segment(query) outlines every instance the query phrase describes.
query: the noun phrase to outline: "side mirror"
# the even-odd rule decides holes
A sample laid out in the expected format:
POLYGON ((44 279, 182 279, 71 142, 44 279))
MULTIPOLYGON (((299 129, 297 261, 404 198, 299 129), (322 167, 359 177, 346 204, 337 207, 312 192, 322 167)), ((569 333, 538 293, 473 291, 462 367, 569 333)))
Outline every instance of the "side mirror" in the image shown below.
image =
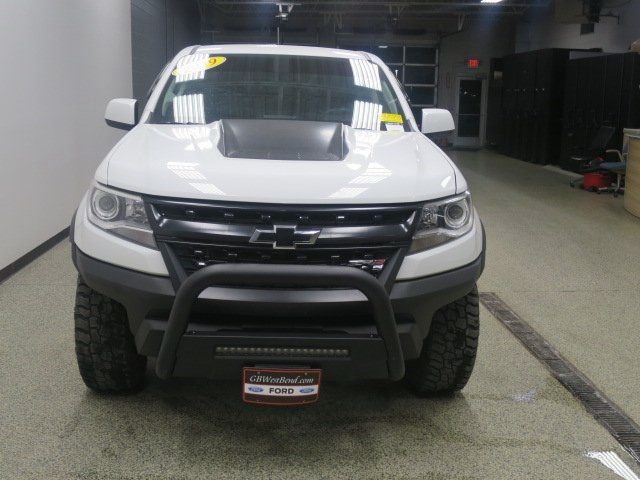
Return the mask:
POLYGON ((115 128, 126 130, 132 129, 138 123, 138 116, 137 99, 118 98, 110 101, 107 105, 105 113, 105 120, 108 125, 115 128))
POLYGON ((450 132, 455 130, 455 126, 453 118, 450 112, 446 109, 426 108, 422 110, 422 114, 421 133, 426 134, 450 132))

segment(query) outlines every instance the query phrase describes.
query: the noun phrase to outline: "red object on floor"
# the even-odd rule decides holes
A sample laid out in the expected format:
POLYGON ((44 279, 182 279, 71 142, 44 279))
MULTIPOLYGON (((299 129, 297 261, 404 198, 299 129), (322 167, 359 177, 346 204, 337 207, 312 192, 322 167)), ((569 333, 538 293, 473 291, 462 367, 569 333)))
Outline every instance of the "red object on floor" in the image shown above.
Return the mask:
POLYGON ((583 189, 588 190, 609 187, 611 182, 609 174, 595 172, 593 173, 588 173, 584 174, 583 179, 583 189))

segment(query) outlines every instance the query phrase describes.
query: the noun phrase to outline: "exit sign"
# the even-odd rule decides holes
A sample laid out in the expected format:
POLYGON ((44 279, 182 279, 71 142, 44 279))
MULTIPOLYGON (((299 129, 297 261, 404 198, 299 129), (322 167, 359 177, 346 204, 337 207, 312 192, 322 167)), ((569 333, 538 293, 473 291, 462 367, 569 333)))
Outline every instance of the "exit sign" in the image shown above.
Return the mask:
POLYGON ((468 68, 473 69, 478 69, 480 65, 480 60, 477 58, 470 58, 469 60, 468 58, 467 64, 468 68))

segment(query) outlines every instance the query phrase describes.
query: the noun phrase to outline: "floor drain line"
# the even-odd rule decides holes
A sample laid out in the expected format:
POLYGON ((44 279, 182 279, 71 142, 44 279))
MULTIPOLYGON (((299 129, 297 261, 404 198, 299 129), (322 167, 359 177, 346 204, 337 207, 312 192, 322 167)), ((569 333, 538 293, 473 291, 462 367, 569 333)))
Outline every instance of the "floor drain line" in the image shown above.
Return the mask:
POLYGON ((640 427, 600 390, 579 370, 563 356, 525 321, 520 317, 494 293, 480 293, 480 299, 485 308, 507 328, 551 373, 558 381, 578 399, 595 419, 608 430, 611 434, 630 455, 640 464, 640 427))

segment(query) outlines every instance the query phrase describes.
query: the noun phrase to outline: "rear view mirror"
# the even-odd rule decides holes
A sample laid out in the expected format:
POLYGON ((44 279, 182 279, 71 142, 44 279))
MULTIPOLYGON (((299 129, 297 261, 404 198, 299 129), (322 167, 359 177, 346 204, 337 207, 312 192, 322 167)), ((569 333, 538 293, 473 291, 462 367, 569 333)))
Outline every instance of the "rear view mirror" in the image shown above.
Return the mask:
POLYGON ((453 118, 450 112, 446 109, 426 108, 422 110, 422 115, 421 132, 424 134, 441 133, 454 131, 455 127, 453 118))
POLYGON ((118 98, 110 101, 106 107, 105 116, 105 121, 109 126, 120 129, 129 130, 135 126, 138 121, 137 100, 125 98, 118 98))

